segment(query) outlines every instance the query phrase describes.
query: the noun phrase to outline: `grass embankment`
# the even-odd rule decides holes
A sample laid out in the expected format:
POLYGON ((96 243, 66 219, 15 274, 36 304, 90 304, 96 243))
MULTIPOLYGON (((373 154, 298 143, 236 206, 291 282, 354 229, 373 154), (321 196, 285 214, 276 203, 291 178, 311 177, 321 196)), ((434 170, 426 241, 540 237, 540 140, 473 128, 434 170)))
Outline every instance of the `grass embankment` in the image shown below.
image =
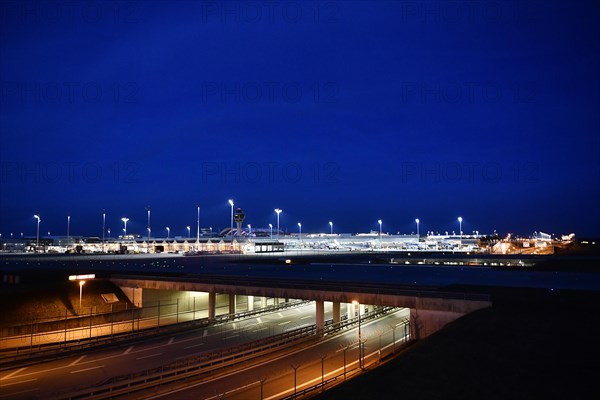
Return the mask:
POLYGON ((79 286, 77 282, 68 282, 36 283, 24 285, 4 285, 0 291, 0 302, 2 309, 0 316, 0 325, 13 325, 31 323, 32 319, 38 321, 64 318, 66 312, 67 316, 88 315, 92 306, 94 314, 111 311, 111 305, 106 303, 100 294, 113 293, 119 298, 119 306, 114 306, 115 310, 124 308, 128 301, 120 289, 108 280, 90 280, 84 284, 82 294, 82 309, 79 308, 79 286))
POLYGON ((449 324, 445 329, 414 345, 397 358, 344 384, 325 392, 317 399, 560 399, 595 398, 599 391, 596 381, 600 370, 600 325, 597 308, 600 303, 600 293, 562 292, 543 290, 486 288, 493 296, 494 307, 478 311, 449 324))

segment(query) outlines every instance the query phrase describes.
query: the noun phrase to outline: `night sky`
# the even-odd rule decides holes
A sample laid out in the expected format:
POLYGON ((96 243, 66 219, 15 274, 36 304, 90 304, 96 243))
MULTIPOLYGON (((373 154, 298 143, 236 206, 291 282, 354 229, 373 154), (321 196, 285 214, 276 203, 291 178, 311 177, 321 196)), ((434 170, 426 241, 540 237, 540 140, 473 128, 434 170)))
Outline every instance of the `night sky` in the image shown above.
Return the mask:
POLYGON ((281 207, 281 229, 295 232, 300 221, 304 232, 329 231, 328 221, 334 221, 334 231, 353 233, 378 229, 377 219, 383 219, 383 232, 414 233, 416 217, 421 220, 420 232, 458 230, 457 216, 463 216, 463 232, 532 234, 535 230, 554 234, 599 235, 600 218, 600 7, 596 1, 363 1, 276 1, 268 2, 167 1, 123 2, 65 2, 1 1, 0 23, 0 234, 35 236, 35 213, 41 214, 41 234, 66 235, 68 214, 71 218, 71 235, 102 235, 102 208, 113 236, 123 228, 121 217, 129 217, 128 232, 146 233, 146 205, 152 208, 152 236, 166 236, 166 225, 173 235, 187 235, 186 225, 196 226, 196 203, 201 205, 201 227, 228 228, 231 198, 246 211, 246 222, 259 229, 276 223, 275 207, 281 207))

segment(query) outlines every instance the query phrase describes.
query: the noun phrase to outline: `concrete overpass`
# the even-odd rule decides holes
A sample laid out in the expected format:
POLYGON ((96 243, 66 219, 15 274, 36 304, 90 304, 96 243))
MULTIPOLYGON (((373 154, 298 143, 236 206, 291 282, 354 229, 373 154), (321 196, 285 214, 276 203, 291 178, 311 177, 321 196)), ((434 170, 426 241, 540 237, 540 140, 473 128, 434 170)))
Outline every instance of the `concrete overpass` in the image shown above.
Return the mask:
POLYGON ((194 309, 198 305, 207 308, 209 320, 215 318, 218 298, 228 304, 230 314, 242 311, 241 307, 251 311, 255 306, 266 307, 268 299, 272 298, 274 303, 281 300, 298 299, 315 301, 315 316, 318 331, 324 328, 325 301, 331 303, 334 324, 341 320, 341 304, 345 303, 349 319, 355 316, 355 302, 360 303, 360 314, 364 312, 364 306, 389 306, 410 308, 411 336, 416 339, 424 338, 442 328, 448 323, 468 313, 491 306, 491 301, 487 295, 440 291, 426 287, 419 288, 390 285, 354 283, 295 280, 278 281, 244 277, 198 276, 175 277, 114 275, 110 280, 122 289, 136 307, 143 307, 156 299, 156 291, 168 292, 178 299, 187 292, 189 297, 194 292, 194 309))

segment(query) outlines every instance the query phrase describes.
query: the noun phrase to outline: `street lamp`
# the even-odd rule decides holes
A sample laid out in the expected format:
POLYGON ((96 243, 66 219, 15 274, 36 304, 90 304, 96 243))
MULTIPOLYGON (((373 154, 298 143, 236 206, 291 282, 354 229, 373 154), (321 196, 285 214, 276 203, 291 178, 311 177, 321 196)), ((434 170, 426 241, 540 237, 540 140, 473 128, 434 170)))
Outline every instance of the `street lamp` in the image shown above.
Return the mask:
POLYGON ((199 243, 200 231, 200 205, 197 205, 197 243, 199 243))
POLYGON ((37 214, 33 217, 37 219, 37 226, 36 243, 36 250, 37 252, 37 247, 39 247, 39 231, 40 223, 41 219, 39 215, 38 216, 37 214))
POLYGON ((108 233, 108 238, 110 242, 111 235, 111 231, 109 227, 107 231, 108 233))
POLYGON ((169 239, 170 235, 170 228, 168 227, 166 227, 167 233, 167 239, 169 239))
POLYGON ((189 240, 191 236, 190 235, 190 226, 186 226, 186 228, 188 232, 188 238, 189 240))
POLYGON ((147 239, 149 244, 150 238, 150 206, 148 206, 146 207, 147 213, 147 227, 148 237, 147 239))
POLYGON ((417 217, 417 219, 415 219, 417 231, 417 237, 419 241, 419 225, 420 221, 417 217))
POLYGON ((269 223, 270 231, 270 238, 272 241, 273 237, 273 233, 272 231, 273 229, 273 225, 269 223))
POLYGON ((299 221, 298 223, 299 231, 299 239, 301 242, 302 238, 301 234, 302 230, 301 232, 302 225, 299 221))
POLYGON ((127 221, 128 223, 129 219, 130 218, 124 217, 120 219, 124 222, 124 234, 123 239, 125 239, 126 233, 127 221))
POLYGON ((459 233, 461 240, 462 238, 462 221, 463 221, 462 217, 459 216, 458 218, 459 226, 459 233))
POLYGON ((102 237, 103 253, 105 250, 104 246, 105 238, 105 211, 103 208, 102 213, 103 220, 102 227, 102 237))
POLYGON ((250 237, 252 232, 251 229, 251 224, 246 225, 248 226, 249 231, 248 236, 250 237))
POLYGON ((381 243, 382 227, 382 220, 380 219, 378 220, 379 228, 379 239, 381 243))
POLYGON ((232 199, 228 199, 230 200, 228 201, 231 207, 231 212, 230 229, 230 233, 233 238, 233 229, 234 211, 234 203, 232 199))
POLYGON ((95 274, 88 274, 86 275, 73 275, 69 276, 69 281, 73 281, 78 280, 79 282, 80 292, 79 301, 80 311, 82 307, 82 292, 83 284, 84 286, 86 280, 91 279, 95 279, 95 274))
POLYGON ((358 326, 359 346, 359 366, 362 370, 363 367, 362 356, 362 348, 361 327, 361 319, 360 304, 358 301, 354 300, 353 299, 352 303, 355 307, 358 306, 358 326))
POLYGON ((330 234, 333 235, 333 222, 331 221, 329 221, 330 229, 330 234))
POLYGON ((70 215, 68 215, 67 218, 67 244, 69 243, 70 233, 70 215))
POLYGON ((280 221, 279 217, 282 210, 278 208, 277 207, 274 211, 276 212, 277 216, 277 232, 278 236, 277 238, 279 241, 280 231, 280 225, 279 223, 280 221))

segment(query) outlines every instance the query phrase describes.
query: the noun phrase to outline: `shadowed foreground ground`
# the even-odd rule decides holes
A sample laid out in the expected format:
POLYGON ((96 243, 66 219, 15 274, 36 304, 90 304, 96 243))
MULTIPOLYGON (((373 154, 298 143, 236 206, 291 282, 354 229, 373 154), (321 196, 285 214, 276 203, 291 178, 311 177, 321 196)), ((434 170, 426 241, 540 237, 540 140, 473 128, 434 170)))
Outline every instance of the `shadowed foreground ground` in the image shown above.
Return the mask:
POLYGON ((597 384, 600 356, 600 323, 598 319, 598 307, 600 303, 600 293, 518 289, 483 288, 493 294, 494 307, 476 312, 450 324, 447 328, 414 345, 401 356, 378 368, 318 396, 318 400, 333 399, 562 399, 595 398, 600 391, 597 384))

